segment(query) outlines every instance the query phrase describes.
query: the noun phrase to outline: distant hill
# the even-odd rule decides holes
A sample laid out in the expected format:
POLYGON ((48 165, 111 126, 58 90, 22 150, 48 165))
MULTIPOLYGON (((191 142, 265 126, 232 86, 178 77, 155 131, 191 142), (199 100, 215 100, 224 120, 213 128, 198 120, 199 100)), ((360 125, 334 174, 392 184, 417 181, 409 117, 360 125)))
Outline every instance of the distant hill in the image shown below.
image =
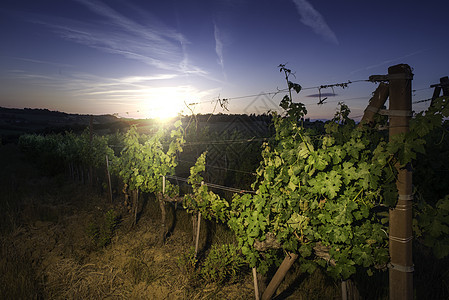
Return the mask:
POLYGON ((14 141, 20 135, 26 133, 45 133, 71 131, 77 132, 83 130, 89 126, 92 119, 93 128, 97 131, 103 131, 110 132, 127 126, 126 121, 111 115, 90 115, 72 114, 56 111, 51 111, 47 109, 32 109, 28 108, 22 109, 8 108, 0 107, 0 133, 3 143, 10 141, 14 141))
MULTIPOLYGON (((55 133, 61 133, 66 131, 70 131, 79 133, 89 127, 91 120, 94 132, 98 134, 105 134, 114 133, 117 131, 126 131, 133 123, 138 127, 140 132, 145 133, 153 132, 155 127, 162 126, 157 120, 145 119, 133 119, 119 118, 113 115, 98 115, 72 114, 56 111, 51 111, 47 109, 33 109, 29 108, 21 109, 0 107, 0 136, 2 144, 16 141, 20 135, 27 133, 36 133, 40 134, 55 133)), ((221 113, 213 115, 207 114, 204 115, 200 114, 193 116, 183 116, 182 121, 184 126, 194 126, 200 129, 207 127, 210 131, 214 132, 219 136, 226 133, 237 131, 241 133, 246 137, 255 138, 271 136, 273 132, 272 116, 269 114, 255 115, 237 114, 224 114, 221 113)), ((307 119, 303 126, 322 127, 324 123, 318 119, 313 122, 307 119)))

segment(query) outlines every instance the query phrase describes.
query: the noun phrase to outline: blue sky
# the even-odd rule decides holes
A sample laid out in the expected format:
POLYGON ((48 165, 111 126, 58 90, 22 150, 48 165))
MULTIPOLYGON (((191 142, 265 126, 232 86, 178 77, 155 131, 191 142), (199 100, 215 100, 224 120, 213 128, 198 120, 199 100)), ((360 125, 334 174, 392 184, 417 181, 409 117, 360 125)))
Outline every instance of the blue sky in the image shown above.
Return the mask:
MULTIPOLYGON (((317 86, 365 79, 374 74, 386 74, 389 66, 401 63, 408 63, 414 69, 413 101, 432 97, 430 85, 438 82, 440 77, 449 75, 449 41, 447 37, 447 14, 449 2, 443 0, 431 1, 375 1, 237 0, 148 1, 142 0, 48 0, 42 1, 6 0, 0 6, 0 106, 20 108, 44 108, 72 113, 107 114, 138 118, 157 117, 179 113, 216 113, 224 111, 213 101, 219 98, 229 98, 228 113, 263 113, 270 109, 275 110, 283 94, 262 94, 285 88, 285 81, 277 66, 284 62, 297 76, 291 79, 306 88, 293 99, 306 104, 311 118, 331 118, 338 102, 343 101, 351 108, 353 117, 361 116, 376 85, 369 82, 356 82, 346 88, 322 89, 321 93, 329 98, 324 105, 318 106, 317 86)), ((425 109, 428 102, 414 105, 416 111, 425 109)))

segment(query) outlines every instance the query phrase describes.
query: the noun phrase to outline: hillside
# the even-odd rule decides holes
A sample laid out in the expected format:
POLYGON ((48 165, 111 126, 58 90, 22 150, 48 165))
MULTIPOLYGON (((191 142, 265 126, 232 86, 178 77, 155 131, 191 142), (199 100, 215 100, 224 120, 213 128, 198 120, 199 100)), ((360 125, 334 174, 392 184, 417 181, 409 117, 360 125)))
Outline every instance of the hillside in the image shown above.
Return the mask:
POLYGON ((75 131, 82 131, 90 124, 91 118, 94 128, 101 129, 107 129, 111 130, 123 127, 123 120, 111 115, 90 115, 72 114, 56 111, 51 111, 47 109, 32 109, 28 108, 22 109, 8 108, 0 107, 0 135, 4 141, 9 141, 13 140, 23 133, 37 133, 62 132, 68 130, 75 131))

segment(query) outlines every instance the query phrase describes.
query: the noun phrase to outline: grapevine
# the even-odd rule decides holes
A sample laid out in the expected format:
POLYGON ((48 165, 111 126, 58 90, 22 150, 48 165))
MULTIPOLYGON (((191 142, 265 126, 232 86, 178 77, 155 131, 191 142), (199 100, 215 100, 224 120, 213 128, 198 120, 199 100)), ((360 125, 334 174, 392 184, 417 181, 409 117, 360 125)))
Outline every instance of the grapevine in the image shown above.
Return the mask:
MULTIPOLYGON (((196 202, 189 198, 186 205, 202 212, 206 217, 227 218, 227 225, 236 233, 242 252, 246 255, 251 267, 257 266, 261 272, 266 271, 271 263, 269 252, 261 253, 259 245, 275 236, 276 242, 272 244, 281 246, 285 251, 298 254, 302 270, 312 272, 319 266, 326 268, 329 273, 337 278, 347 279, 356 272, 358 266, 365 268, 370 275, 377 269, 384 269, 388 261, 388 224, 386 209, 394 206, 398 197, 396 187, 396 164, 405 167, 413 161, 417 155, 424 152, 425 136, 432 130, 441 125, 443 118, 448 116, 447 106, 439 102, 424 114, 418 114, 412 123, 410 132, 396 136, 388 141, 386 134, 366 126, 357 126, 349 117, 349 108, 341 103, 334 118, 326 123, 324 132, 318 132, 302 127, 302 121, 307 112, 304 105, 292 101, 291 90, 301 91, 301 87, 289 81, 291 71, 280 65, 288 83, 289 93, 280 103, 285 112, 284 116, 273 114, 276 133, 274 142, 263 144, 262 159, 253 188, 257 191, 256 195, 235 195, 230 203, 202 187, 194 188, 196 202)), ((202 154, 191 176, 192 184, 199 180, 197 173, 204 170, 205 158, 202 154)), ((447 232, 447 221, 441 221, 441 230, 435 232, 433 239, 426 241, 429 246, 436 241, 435 237, 447 232)), ((440 257, 446 254, 448 248, 440 247, 440 257)), ((446 216, 444 209, 437 219, 441 220, 446 216)), ((442 200, 438 205, 445 208, 447 203, 442 200)), ((437 214, 434 208, 431 213, 437 214)))

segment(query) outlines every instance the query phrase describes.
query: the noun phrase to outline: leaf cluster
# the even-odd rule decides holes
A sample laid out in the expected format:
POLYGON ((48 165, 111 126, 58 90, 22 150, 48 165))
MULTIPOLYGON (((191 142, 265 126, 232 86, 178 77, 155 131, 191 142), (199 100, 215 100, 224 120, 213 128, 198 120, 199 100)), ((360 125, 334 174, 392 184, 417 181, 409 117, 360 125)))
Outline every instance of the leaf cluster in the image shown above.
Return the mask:
MULTIPOLYGON (((115 171, 132 190, 139 190, 145 192, 153 193, 162 192, 163 188, 162 176, 174 174, 175 167, 177 166, 177 161, 176 157, 177 153, 182 151, 182 147, 184 140, 180 121, 175 123, 175 129, 170 132, 170 142, 167 150, 163 146, 163 141, 167 134, 166 130, 162 128, 154 134, 150 136, 138 133, 136 126, 132 126, 125 135, 124 140, 124 147, 119 157, 116 157, 112 164, 115 171)), ((165 191, 170 195, 177 193, 176 187, 167 181, 165 191)))

